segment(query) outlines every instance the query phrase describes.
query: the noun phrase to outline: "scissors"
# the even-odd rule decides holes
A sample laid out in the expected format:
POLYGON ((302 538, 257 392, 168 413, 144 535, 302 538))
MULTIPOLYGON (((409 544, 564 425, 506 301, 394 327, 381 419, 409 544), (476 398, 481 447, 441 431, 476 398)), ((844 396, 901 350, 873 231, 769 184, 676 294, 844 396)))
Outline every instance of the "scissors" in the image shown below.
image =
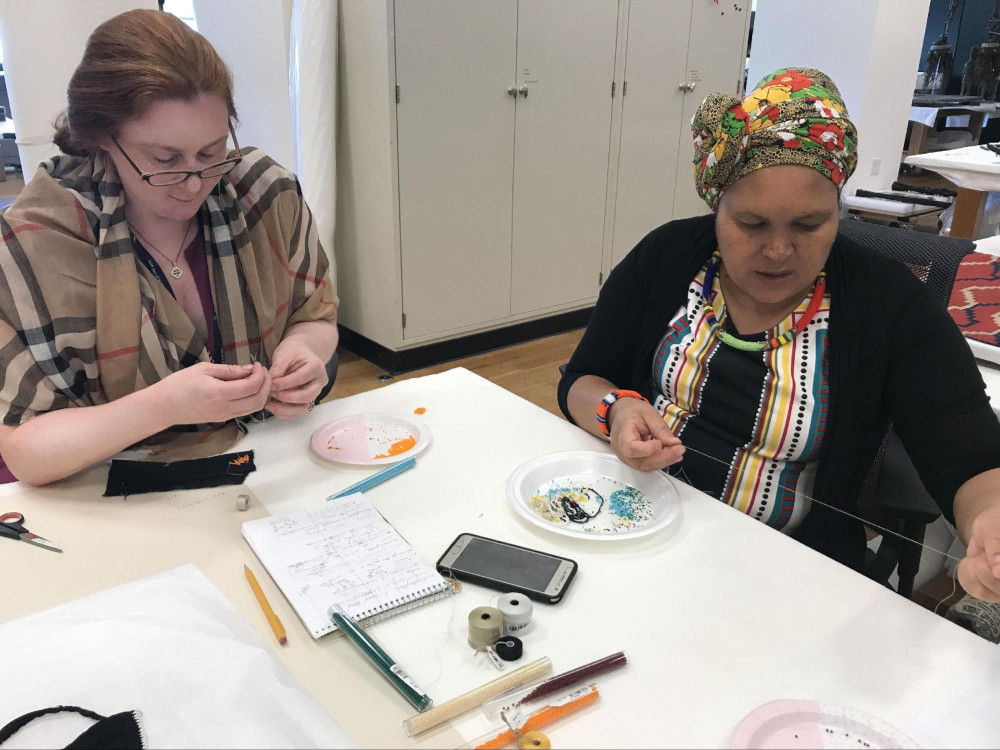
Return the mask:
POLYGON ((28 531, 23 524, 25 518, 21 513, 15 512, 8 513, 0 514, 0 536, 23 540, 29 543, 57 552, 61 553, 62 550, 46 539, 28 531))

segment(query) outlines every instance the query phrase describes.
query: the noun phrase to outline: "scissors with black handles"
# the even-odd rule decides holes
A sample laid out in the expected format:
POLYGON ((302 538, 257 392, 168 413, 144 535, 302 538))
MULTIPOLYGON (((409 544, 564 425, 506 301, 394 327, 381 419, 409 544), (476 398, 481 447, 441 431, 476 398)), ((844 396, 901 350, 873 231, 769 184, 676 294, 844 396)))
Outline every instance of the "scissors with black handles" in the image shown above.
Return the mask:
POLYGON ((28 531, 24 525, 24 516, 17 512, 0 513, 0 536, 17 539, 60 553, 63 551, 48 540, 28 531))

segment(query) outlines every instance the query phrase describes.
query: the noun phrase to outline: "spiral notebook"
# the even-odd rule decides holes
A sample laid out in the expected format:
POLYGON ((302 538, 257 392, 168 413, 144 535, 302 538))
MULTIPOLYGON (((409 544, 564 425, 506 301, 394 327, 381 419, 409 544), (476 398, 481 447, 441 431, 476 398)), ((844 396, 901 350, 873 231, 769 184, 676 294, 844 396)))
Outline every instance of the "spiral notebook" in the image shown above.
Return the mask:
POLYGON ((454 593, 451 585, 431 566, 425 563, 391 525, 358 493, 307 509, 247 522, 242 525, 242 532, 248 543, 315 639, 337 629, 326 614, 332 604, 337 603, 364 626, 454 593))

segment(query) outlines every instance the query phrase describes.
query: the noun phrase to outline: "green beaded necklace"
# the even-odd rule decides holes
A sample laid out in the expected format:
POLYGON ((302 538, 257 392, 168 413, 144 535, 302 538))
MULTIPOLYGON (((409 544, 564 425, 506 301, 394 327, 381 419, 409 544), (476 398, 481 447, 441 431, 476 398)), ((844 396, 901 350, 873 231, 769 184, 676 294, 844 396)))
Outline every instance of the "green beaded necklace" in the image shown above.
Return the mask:
POLYGON ((811 300, 804 316, 791 328, 781 335, 762 341, 747 341, 734 336, 723 330, 716 317, 715 311, 710 302, 714 278, 721 265, 721 253, 717 250, 713 255, 706 270, 702 292, 706 321, 714 335, 723 343, 738 350, 759 352, 777 348, 791 342, 811 321, 824 298, 826 287, 826 271, 821 271, 816 280, 811 300))

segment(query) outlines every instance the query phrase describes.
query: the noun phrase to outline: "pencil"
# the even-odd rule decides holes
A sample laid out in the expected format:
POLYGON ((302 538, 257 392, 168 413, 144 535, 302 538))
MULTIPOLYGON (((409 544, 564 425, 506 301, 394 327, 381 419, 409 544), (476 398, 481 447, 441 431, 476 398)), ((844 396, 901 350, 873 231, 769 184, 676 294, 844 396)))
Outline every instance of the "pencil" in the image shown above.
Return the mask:
POLYGON ((281 645, 285 645, 287 642, 286 632, 280 620, 271 607, 264 594, 255 576, 248 566, 244 565, 245 575, 254 594, 276 638, 281 645))

